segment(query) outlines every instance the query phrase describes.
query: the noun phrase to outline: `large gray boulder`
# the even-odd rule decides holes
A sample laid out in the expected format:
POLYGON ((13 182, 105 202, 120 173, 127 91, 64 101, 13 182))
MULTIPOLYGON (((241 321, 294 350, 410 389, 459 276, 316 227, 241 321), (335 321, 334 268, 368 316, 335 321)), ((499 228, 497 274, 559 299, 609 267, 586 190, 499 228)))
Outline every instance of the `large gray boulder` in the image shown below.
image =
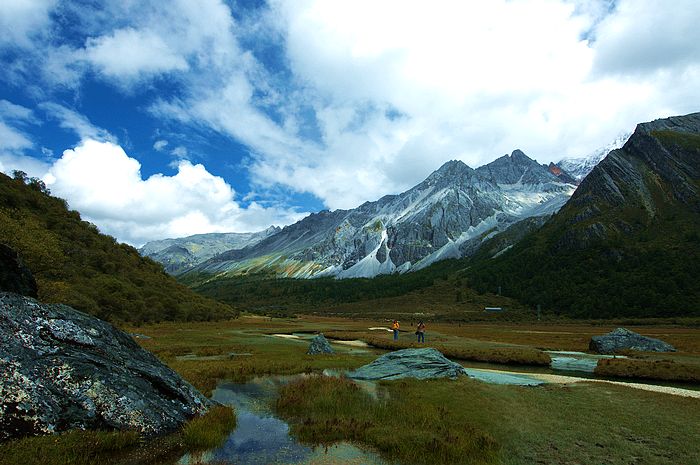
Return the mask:
POLYGON ((37 284, 31 272, 24 264, 16 251, 4 244, 0 244, 0 291, 12 292, 33 297, 37 297, 37 284))
POLYGON ((320 354, 333 354, 334 352, 328 341, 322 333, 320 333, 312 339, 308 350, 307 354, 313 355, 320 354))
POLYGON ((449 360, 438 350, 431 348, 422 348, 418 349, 405 349, 385 354, 369 364, 347 374, 349 378, 361 380, 390 380, 410 377, 421 379, 428 379, 449 377, 453 379, 467 374, 462 366, 449 360))
POLYGON ((173 431, 189 418, 206 412, 211 402, 150 353, 142 348, 128 335, 105 322, 64 305, 44 305, 31 298, 4 292, 0 294, 0 440, 28 435, 51 433, 77 428, 135 430, 147 437, 173 431))
POLYGON ((672 352, 676 350, 673 346, 661 340, 644 336, 624 328, 618 328, 607 334, 600 336, 593 336, 589 344, 589 350, 599 353, 608 354, 623 350, 628 350, 650 352, 672 352))

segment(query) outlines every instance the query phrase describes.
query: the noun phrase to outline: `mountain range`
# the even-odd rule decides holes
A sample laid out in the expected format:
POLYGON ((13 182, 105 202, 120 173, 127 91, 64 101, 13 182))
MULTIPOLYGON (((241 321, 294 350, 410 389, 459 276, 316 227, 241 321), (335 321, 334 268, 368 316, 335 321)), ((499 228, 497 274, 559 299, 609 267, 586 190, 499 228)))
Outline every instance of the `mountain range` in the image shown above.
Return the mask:
POLYGON ((212 233, 192 235, 187 237, 158 240, 149 242, 139 249, 140 253, 162 264, 167 272, 174 275, 180 274, 198 264, 203 262, 216 255, 230 250, 243 248, 257 243, 271 235, 280 231, 280 227, 272 226, 262 231, 250 233, 212 233))
POLYGON ((477 254, 465 273, 470 286, 482 292, 501 288, 505 294, 531 305, 541 304, 547 308, 576 317, 645 316, 696 315, 700 312, 700 213, 700 112, 640 124, 621 148, 613 150, 590 172, 564 207, 538 230, 529 234, 496 259, 477 254))
POLYGON ((184 263, 180 256, 190 259, 191 253, 185 244, 190 238, 169 243, 168 247, 157 249, 167 244, 147 244, 141 251, 187 276, 199 275, 218 277, 262 273, 277 277, 310 278, 329 276, 340 278, 365 278, 420 269, 440 260, 473 254, 483 241, 528 218, 546 218, 558 210, 570 198, 576 186, 551 172, 548 166, 539 163, 516 150, 474 170, 459 160, 447 162, 422 182, 404 193, 386 196, 374 202, 367 202, 352 210, 321 211, 276 231, 269 230, 249 237, 250 244, 214 255, 194 266, 175 268, 172 262, 184 263))

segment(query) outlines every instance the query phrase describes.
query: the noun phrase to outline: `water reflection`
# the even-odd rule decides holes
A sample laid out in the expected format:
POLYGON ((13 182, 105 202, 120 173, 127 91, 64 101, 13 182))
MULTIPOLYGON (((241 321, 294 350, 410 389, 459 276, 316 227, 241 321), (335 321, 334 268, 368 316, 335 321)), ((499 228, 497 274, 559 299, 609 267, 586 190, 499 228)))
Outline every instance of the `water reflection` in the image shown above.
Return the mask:
POLYGON ((289 425, 273 415, 269 408, 269 403, 276 395, 277 390, 280 385, 309 375, 259 377, 246 384, 223 383, 213 393, 212 400, 235 407, 238 425, 222 446, 213 450, 197 454, 186 454, 178 463, 182 465, 202 464, 242 464, 246 465, 267 464, 324 464, 328 463, 371 464, 386 464, 376 454, 363 450, 350 443, 339 443, 329 447, 318 447, 314 448, 298 443, 289 433, 289 425))

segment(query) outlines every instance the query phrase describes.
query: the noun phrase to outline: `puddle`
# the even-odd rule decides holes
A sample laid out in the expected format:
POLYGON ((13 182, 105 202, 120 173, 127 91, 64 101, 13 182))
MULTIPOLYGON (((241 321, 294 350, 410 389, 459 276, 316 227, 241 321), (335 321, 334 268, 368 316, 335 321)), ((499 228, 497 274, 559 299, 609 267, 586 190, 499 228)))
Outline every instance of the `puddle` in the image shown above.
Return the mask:
POLYGON ((535 386, 545 384, 545 381, 536 378, 525 374, 515 374, 500 372, 495 370, 491 370, 468 368, 464 367, 469 377, 480 381, 492 384, 514 385, 521 386, 535 386))
POLYGON ((366 342, 359 340, 337 340, 329 339, 329 342, 333 344, 347 345, 348 346, 364 348, 368 348, 369 346, 366 342))
POLYGON ((274 416, 269 407, 270 401, 274 399, 280 386, 291 381, 314 375, 305 375, 260 377, 244 384, 227 383, 218 386, 213 392, 212 399, 235 408, 237 419, 237 427, 219 448, 202 453, 182 456, 178 465, 211 464, 243 464, 247 465, 278 464, 335 464, 339 463, 358 464, 388 464, 376 454, 362 449, 350 443, 341 442, 328 447, 312 447, 299 443, 289 434, 289 424, 274 416))
POLYGON ((602 359, 617 358, 627 358, 623 356, 619 356, 595 354, 589 354, 581 352, 569 351, 545 351, 550 355, 551 361, 550 366, 553 370, 568 371, 573 371, 589 373, 594 373, 597 366, 598 360, 602 359))
POLYGON ((288 339, 301 340, 302 338, 301 336, 294 334, 272 334, 271 336, 288 339))
POLYGON ((378 330, 386 331, 392 333, 390 332, 394 332, 389 328, 383 327, 369 327, 368 329, 373 331, 378 330))

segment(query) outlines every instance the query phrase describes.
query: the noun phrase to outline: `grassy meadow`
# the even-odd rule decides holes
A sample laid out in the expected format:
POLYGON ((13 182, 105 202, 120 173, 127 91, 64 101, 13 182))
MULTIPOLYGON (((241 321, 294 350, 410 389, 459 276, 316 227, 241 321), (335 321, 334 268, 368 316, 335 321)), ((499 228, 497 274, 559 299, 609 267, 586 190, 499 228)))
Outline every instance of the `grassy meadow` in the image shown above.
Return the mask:
MULTIPOLYGON (((273 408, 279 416, 290 422, 292 434, 307 444, 327 444, 341 439, 376 449, 384 458, 402 463, 526 464, 700 464, 700 400, 603 383, 548 384, 537 388, 485 384, 472 379, 423 381, 407 380, 379 383, 374 397, 345 379, 317 376, 284 386, 273 408)), ((279 319, 246 314, 239 319, 215 322, 165 323, 125 328, 148 337, 136 340, 207 395, 222 381, 244 382, 252 378, 272 374, 319 373, 326 369, 345 370, 360 367, 388 350, 415 346, 413 330, 421 314, 403 318, 399 343, 394 342, 390 332, 368 328, 388 327, 389 320, 306 316, 279 319), (333 344, 336 355, 307 356, 308 340, 294 338, 318 332, 339 340, 364 341, 368 346, 333 344)), ((193 420, 176 434, 145 442, 132 433, 72 432, 60 435, 11 441, 0 446, 0 464, 174 463, 186 451, 206 449, 219 444, 236 423, 230 410, 213 410, 207 417, 193 420)), ((498 322, 462 323, 428 322, 426 346, 436 347, 453 359, 469 364, 488 362, 490 367, 527 370, 548 363, 547 350, 586 350, 590 336, 609 332, 616 325, 577 323, 514 323, 498 322)), ((605 375, 674 379, 687 381, 697 388, 696 370, 700 365, 700 328, 691 326, 649 325, 627 327, 648 336, 659 337, 679 348, 673 354, 636 354, 633 358, 612 360, 605 375)))

